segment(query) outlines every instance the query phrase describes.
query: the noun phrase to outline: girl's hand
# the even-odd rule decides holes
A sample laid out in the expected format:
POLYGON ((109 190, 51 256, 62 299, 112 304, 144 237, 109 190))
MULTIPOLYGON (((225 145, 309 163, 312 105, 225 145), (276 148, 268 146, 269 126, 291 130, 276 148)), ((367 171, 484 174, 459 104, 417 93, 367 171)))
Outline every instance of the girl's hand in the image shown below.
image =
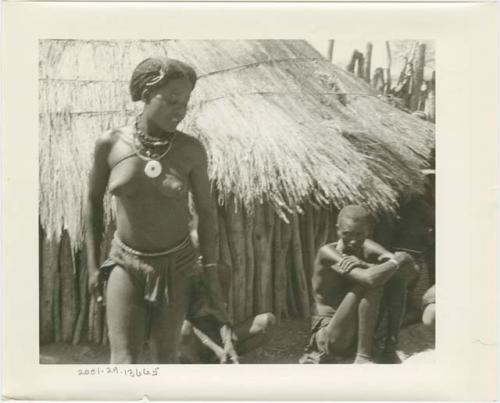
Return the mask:
POLYGON ((97 303, 102 304, 104 303, 103 290, 103 282, 102 273, 97 269, 90 270, 88 282, 89 290, 91 294, 97 303))

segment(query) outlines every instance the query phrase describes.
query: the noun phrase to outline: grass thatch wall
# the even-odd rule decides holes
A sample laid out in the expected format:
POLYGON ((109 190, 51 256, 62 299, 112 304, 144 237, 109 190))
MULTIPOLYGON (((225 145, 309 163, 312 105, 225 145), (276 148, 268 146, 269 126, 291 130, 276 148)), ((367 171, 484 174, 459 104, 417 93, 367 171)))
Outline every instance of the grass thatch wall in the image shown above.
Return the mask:
POLYGON ((123 124, 135 115, 137 106, 129 102, 128 79, 137 62, 151 55, 166 55, 192 63, 200 76, 182 129, 202 140, 209 153, 209 173, 219 205, 220 257, 233 267, 232 309, 238 320, 264 310, 273 310, 277 313, 308 315, 310 299, 309 273, 315 248, 334 237, 333 225, 337 210, 346 203, 362 203, 378 214, 395 212, 399 197, 422 190, 422 178, 420 172, 434 143, 434 126, 397 110, 378 99, 377 94, 364 82, 324 60, 310 45, 303 41, 104 41, 47 40, 40 43, 40 221, 43 231, 41 251, 41 335, 43 342, 59 338, 77 341, 86 333, 92 341, 106 340, 102 314, 90 306, 85 287, 85 255, 80 251, 83 238, 83 205, 94 141, 103 130, 123 124))

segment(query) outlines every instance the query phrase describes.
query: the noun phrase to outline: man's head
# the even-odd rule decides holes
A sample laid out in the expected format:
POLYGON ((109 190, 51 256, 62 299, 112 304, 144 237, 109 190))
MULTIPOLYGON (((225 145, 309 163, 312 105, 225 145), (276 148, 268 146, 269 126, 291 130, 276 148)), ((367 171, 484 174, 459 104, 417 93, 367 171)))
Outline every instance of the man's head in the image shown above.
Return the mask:
POLYGON ((371 217, 367 210, 360 206, 354 205, 350 205, 343 208, 340 212, 337 219, 337 234, 344 244, 344 252, 348 253, 352 253, 358 250, 363 244, 365 240, 369 235, 371 231, 371 217))

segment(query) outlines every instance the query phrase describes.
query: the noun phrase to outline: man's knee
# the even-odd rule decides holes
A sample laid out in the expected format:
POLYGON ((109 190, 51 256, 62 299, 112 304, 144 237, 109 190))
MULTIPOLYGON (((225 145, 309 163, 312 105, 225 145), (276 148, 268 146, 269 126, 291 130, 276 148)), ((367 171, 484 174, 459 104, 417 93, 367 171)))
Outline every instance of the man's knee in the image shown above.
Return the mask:
POLYGON ((253 322, 253 326, 252 327, 253 333, 266 333, 270 331, 274 326, 276 324, 276 320, 275 316, 271 313, 264 313, 256 316, 253 322))
POLYGON ((193 327, 190 321, 185 320, 183 323, 181 331, 182 338, 191 336, 193 333, 193 327))
POLYGON ((342 332, 325 332, 325 335, 323 337, 325 343, 328 343, 328 350, 338 354, 342 354, 346 352, 353 343, 354 338, 354 334, 351 332, 346 331, 342 332))
POLYGON ((434 327, 435 325, 435 304, 431 304, 426 307, 422 316, 422 320, 423 324, 429 327, 434 327))

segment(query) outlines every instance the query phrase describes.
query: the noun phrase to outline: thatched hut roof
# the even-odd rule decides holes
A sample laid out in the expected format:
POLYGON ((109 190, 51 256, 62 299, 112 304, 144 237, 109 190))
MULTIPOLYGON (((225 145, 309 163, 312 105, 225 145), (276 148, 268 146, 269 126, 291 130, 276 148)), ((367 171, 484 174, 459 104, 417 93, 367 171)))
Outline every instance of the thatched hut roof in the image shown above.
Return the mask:
POLYGON ((40 46, 40 219, 47 233, 59 235, 62 228, 66 228, 76 245, 82 238, 82 209, 95 138, 104 130, 121 125, 135 115, 138 105, 131 104, 127 81, 137 63, 150 55, 166 55, 192 63, 200 77, 190 103, 190 110, 181 129, 201 139, 208 151, 210 177, 222 203, 232 194, 249 209, 255 201, 268 201, 280 212, 297 211, 304 202, 342 206, 347 203, 362 203, 375 212, 390 212, 396 209, 400 195, 421 191, 422 185, 421 168, 425 167, 434 141, 434 126, 394 108, 378 98, 377 93, 361 80, 327 61, 305 41, 264 40, 260 41, 180 41, 174 40, 127 41, 42 40, 40 46))

